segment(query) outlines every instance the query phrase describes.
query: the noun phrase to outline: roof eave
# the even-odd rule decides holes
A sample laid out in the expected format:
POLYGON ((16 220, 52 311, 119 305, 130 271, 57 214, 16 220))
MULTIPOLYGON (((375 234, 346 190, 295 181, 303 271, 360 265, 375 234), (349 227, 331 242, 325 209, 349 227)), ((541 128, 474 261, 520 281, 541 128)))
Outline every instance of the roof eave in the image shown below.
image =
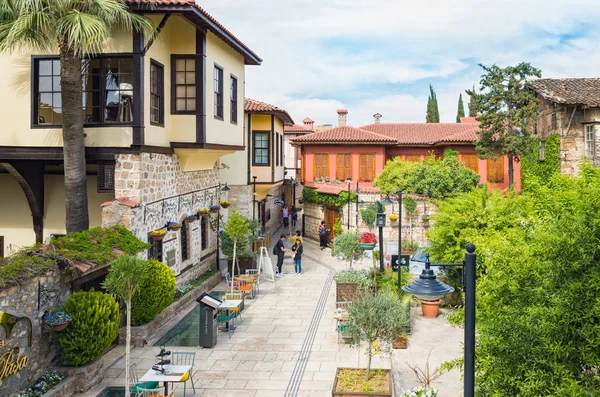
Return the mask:
MULTIPOLYGON (((256 54, 247 48, 240 44, 239 39, 235 38, 229 33, 225 31, 219 26, 211 20, 195 5, 187 4, 162 5, 136 4, 129 3, 128 6, 133 11, 137 11, 141 13, 182 13, 191 12, 197 17, 219 36, 225 39, 226 42, 238 52, 244 55, 245 65, 261 65, 263 60, 256 54)), ((198 26, 203 28, 206 26, 198 26)))
POLYGON ((245 110, 245 113, 250 114, 260 114, 273 115, 280 119, 281 122, 285 125, 293 125, 294 123, 293 121, 287 112, 281 111, 251 111, 245 110))

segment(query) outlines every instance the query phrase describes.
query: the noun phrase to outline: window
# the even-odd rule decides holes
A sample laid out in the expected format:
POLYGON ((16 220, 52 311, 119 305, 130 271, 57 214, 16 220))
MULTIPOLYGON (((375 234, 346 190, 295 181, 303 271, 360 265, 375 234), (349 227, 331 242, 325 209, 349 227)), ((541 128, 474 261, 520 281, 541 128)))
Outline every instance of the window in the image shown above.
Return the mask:
POLYGON ((349 178, 352 179, 352 158, 351 154, 337 154, 336 159, 336 179, 343 181, 349 178))
POLYGON ((190 114, 195 113, 196 107, 196 63, 194 55, 172 55, 172 89, 171 112, 177 114, 190 114))
POLYGON ((284 163, 284 139, 283 135, 280 135, 280 165, 282 166, 286 165, 284 163))
POLYGON ((276 146, 275 151, 276 160, 275 165, 278 166, 280 165, 279 150, 279 135, 277 134, 275 134, 275 142, 276 146))
POLYGON ((461 154, 461 159, 464 165, 468 168, 476 172, 478 172, 478 156, 475 154, 461 154))
POLYGON ((585 128, 585 154, 588 159, 593 159, 595 155, 594 133, 594 129, 593 125, 586 125, 585 128))
MULTIPOLYGON (((127 124, 133 122, 133 102, 134 84, 133 61, 131 57, 100 57, 82 60, 82 90, 83 120, 85 124, 127 124)), ((60 125, 62 121, 62 102, 60 80, 60 62, 58 58, 42 58, 34 60, 34 87, 32 91, 35 95, 34 124, 41 125, 60 125)))
POLYGON ((188 238, 187 222, 183 221, 182 224, 182 228, 180 229, 180 233, 181 255, 181 261, 182 263, 189 259, 189 255, 188 238))
POLYGON ((421 156, 419 155, 406 155, 405 157, 405 161, 414 162, 419 162, 421 160, 421 156))
POLYGON ((305 181, 305 169, 306 165, 305 154, 303 151, 301 154, 300 174, 300 181, 304 183, 305 181))
POLYGON ((269 138, 270 132, 261 131, 263 132, 253 132, 254 141, 253 145, 254 151, 254 165, 269 165, 270 161, 269 154, 269 138))
POLYGON ((546 141, 544 140, 540 140, 539 145, 539 155, 538 160, 541 161, 545 161, 546 143, 546 141))
POLYGON ((162 125, 164 122, 164 66, 151 59, 150 70, 150 123, 162 125))
POLYGON ((372 181, 375 177, 375 154, 360 154, 360 173, 359 177, 361 181, 372 181))
POLYGON ((216 65, 215 64, 214 71, 214 114, 216 118, 223 119, 223 69, 216 65))
POLYGON ((201 250, 203 251, 207 249, 208 247, 208 221, 206 216, 200 218, 201 239, 201 250))
POLYGON ((504 158, 505 157, 501 156, 495 159, 487 159, 487 181, 491 183, 504 183, 504 158))
POLYGON ((4 256, 4 236, 0 236, 0 258, 3 258, 4 256))
POLYGON ((151 246, 148 251, 148 259, 155 259, 162 262, 162 254, 163 244, 162 240, 155 240, 150 236, 152 235, 148 234, 148 241, 151 246))
POLYGON ((557 129, 557 121, 556 114, 554 111, 551 115, 551 130, 554 131, 557 129))
POLYGON ((237 78, 231 74, 230 91, 230 99, 231 123, 237 123, 238 103, 238 93, 237 78))
POLYGON ((325 178, 329 177, 329 155, 326 153, 314 153, 314 178, 325 178))
POLYGON ((114 193, 115 188, 114 184, 115 174, 115 161, 99 161, 97 167, 97 193, 114 193))

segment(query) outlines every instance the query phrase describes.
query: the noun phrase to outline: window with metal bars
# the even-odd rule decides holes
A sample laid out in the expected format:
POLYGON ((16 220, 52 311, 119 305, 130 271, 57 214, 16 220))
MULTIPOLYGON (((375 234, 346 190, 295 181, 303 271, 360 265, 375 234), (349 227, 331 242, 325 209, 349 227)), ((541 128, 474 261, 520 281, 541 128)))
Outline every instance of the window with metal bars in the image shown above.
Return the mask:
POLYGON ((97 193, 114 193, 115 189, 115 161, 99 161, 97 167, 97 193))
POLYGON ((188 233, 187 222, 186 224, 185 220, 183 223, 182 221, 182 227, 180 230, 181 255, 181 261, 184 262, 189 259, 188 235, 188 233))
POLYGON ((208 222, 207 217, 201 217, 200 225, 201 229, 201 250, 204 250, 208 248, 208 222))
POLYGON ((151 246, 148 251, 148 259, 154 259, 160 261, 162 261, 162 256, 163 244, 162 240, 155 240, 150 236, 152 235, 148 234, 148 241, 151 246))

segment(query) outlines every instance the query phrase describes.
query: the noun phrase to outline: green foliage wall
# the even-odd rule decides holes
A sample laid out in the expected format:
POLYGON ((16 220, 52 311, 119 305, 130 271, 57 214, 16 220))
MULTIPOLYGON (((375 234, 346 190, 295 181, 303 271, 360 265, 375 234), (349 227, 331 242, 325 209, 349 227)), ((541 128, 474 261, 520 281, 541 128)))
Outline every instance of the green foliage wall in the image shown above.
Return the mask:
MULTIPOLYGON (((341 207, 347 205, 348 201, 348 192, 346 191, 341 192, 337 195, 320 193, 315 190, 317 189, 309 188, 304 187, 303 192, 303 199, 304 201, 320 205, 330 205, 336 207, 341 207)), ((357 199, 355 193, 351 192, 350 195, 350 201, 353 202, 357 199)))
POLYGON ((173 302, 176 289, 176 278, 172 270, 166 265, 156 260, 149 260, 147 264, 148 277, 144 281, 137 290, 132 299, 132 325, 136 326, 145 324, 151 321, 163 310, 173 302))
POLYGON ((92 290, 85 292, 74 292, 66 301, 60 309, 72 317, 72 321, 66 329, 57 334, 63 363, 70 366, 81 366, 89 363, 99 358, 118 336, 120 321, 119 305, 110 295, 92 290))
POLYGON ((541 183, 547 183, 552 177, 560 172, 560 134, 553 134, 546 139, 545 144, 545 159, 542 161, 539 160, 539 154, 540 140, 536 137, 530 139, 527 152, 521 157, 521 177, 523 190, 531 190, 541 183))
POLYGON ((477 331, 476 379, 478 393, 483 396, 594 396, 600 388, 600 380, 594 370, 600 363, 600 252, 600 170, 584 163, 580 178, 555 174, 545 183, 536 184, 519 196, 502 194, 479 189, 441 202, 428 235, 432 243, 432 258, 441 262, 462 260, 466 242, 473 241, 477 247, 477 331))

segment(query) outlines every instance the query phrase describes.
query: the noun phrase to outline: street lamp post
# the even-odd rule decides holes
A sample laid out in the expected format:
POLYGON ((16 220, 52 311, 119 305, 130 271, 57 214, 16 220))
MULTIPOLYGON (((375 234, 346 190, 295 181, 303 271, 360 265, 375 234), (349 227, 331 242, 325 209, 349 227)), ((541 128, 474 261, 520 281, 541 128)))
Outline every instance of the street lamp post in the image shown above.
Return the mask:
POLYGON ((359 183, 357 179, 356 186, 355 194, 356 196, 356 224, 355 222, 356 231, 358 231, 359 219, 359 183))
POLYGON ((476 288, 476 262, 475 245, 469 242, 466 246, 465 258, 462 264, 432 264, 427 260, 424 269, 418 279, 407 285, 401 287, 404 291, 417 297, 423 300, 433 300, 438 299, 449 293, 453 292, 454 288, 438 280, 430 266, 451 267, 463 267, 465 275, 464 285, 465 295, 465 320, 464 343, 464 397, 474 397, 475 361, 475 308, 476 302, 475 298, 476 288))
POLYGON ((252 202, 253 208, 253 220, 257 219, 256 218, 255 216, 256 204, 256 182, 257 176, 253 176, 253 198, 252 202))
POLYGON ((347 225, 347 229, 349 232, 350 228, 350 215, 351 193, 350 189, 351 185, 351 179, 349 178, 347 178, 348 191, 347 210, 348 215, 347 218, 348 218, 347 225))
MULTIPOLYGON (((220 213, 217 213, 217 229, 216 227, 217 237, 216 267, 219 271, 220 269, 220 216, 221 218, 220 213)), ((224 187, 222 188, 221 189, 221 184, 219 182, 219 191, 222 192, 227 192, 231 190, 226 183, 224 187)))
POLYGON ((376 223, 379 230, 379 248, 380 270, 381 273, 385 272, 385 268, 383 250, 383 227, 385 227, 385 212, 384 214, 381 200, 378 203, 378 211, 376 219, 376 223))

